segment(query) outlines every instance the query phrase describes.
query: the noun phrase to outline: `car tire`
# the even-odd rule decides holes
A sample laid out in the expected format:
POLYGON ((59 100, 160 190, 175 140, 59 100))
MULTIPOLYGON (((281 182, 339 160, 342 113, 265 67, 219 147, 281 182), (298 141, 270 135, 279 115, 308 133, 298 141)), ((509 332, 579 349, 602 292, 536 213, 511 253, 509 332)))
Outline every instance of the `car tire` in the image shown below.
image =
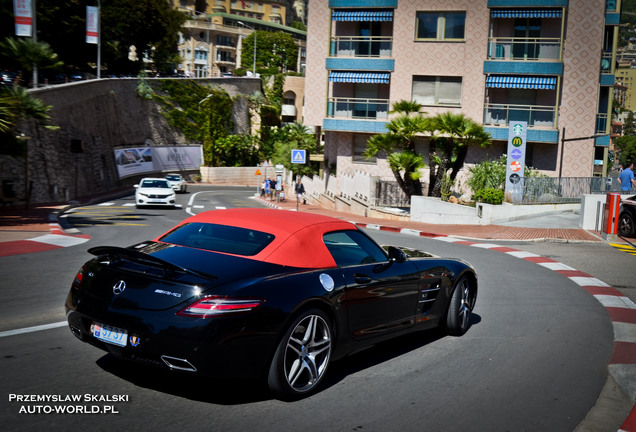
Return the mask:
POLYGON ((476 287, 466 276, 462 276, 457 282, 449 303, 445 323, 445 328, 448 334, 454 336, 460 336, 466 333, 470 325, 471 314, 476 301, 477 291, 476 287))
POLYGON ((624 212, 619 216, 618 229, 618 234, 623 237, 633 237, 636 233, 636 228, 634 224, 634 219, 629 212, 624 212))
POLYGON ((295 399, 310 394, 318 385, 324 376, 331 358, 332 344, 332 330, 330 320, 325 313, 317 309, 311 309, 300 314, 286 330, 276 350, 271 363, 267 379, 269 388, 274 394, 282 399, 295 399))

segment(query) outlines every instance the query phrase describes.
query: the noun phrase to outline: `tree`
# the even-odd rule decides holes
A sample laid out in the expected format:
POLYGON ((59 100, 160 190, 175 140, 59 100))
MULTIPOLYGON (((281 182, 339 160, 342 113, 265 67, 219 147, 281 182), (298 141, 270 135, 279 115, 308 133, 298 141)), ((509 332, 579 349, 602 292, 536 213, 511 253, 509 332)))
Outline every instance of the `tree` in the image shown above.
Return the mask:
POLYGON ((56 130, 60 128, 49 124, 51 119, 49 113, 52 107, 46 104, 41 100, 30 95, 25 88, 18 86, 13 86, 9 88, 0 87, 0 145, 1 143, 0 153, 9 154, 20 154, 22 145, 16 138, 17 133, 16 130, 17 125, 20 120, 35 120, 38 125, 50 130, 56 130))
POLYGON ((22 70, 22 75, 20 75, 20 83, 28 83, 31 78, 31 74, 36 66, 38 70, 57 69, 61 67, 63 63, 48 43, 35 41, 31 38, 7 38, 0 43, 0 53, 8 65, 12 65, 16 68, 22 70))
POLYGON ((620 164, 624 166, 629 162, 636 162, 636 136, 632 135, 626 135, 617 138, 614 142, 615 147, 618 149, 617 156, 620 164))
POLYGON ((632 136, 636 135, 636 127, 634 117, 634 113, 631 111, 629 111, 625 120, 625 122, 623 126, 623 136, 632 136))
POLYGON ((291 161, 291 151, 295 149, 305 150, 307 161, 311 153, 316 153, 315 138, 306 126, 301 123, 295 122, 279 129, 274 132, 274 153, 271 159, 274 164, 281 164, 291 171, 300 175, 310 176, 316 173, 316 169, 310 163, 302 164, 293 164, 291 161))
POLYGON ((443 182, 448 170, 450 170, 449 180, 454 183, 459 171, 463 168, 468 151, 471 146, 478 145, 483 148, 491 145, 491 138, 482 125, 467 117, 463 114, 455 114, 451 112, 445 112, 428 119, 426 128, 432 135, 429 147, 429 163, 430 169, 429 180, 429 196, 440 197, 443 182))
POLYGON ((254 59, 254 38, 256 38, 256 70, 268 69, 271 73, 284 72, 288 70, 296 71, 296 65, 298 53, 298 48, 290 34, 283 32, 255 31, 244 39, 241 57, 241 66, 248 70, 252 70, 254 59))
POLYGON ((400 187, 409 199, 414 195, 422 195, 419 170, 425 166, 423 156, 415 151, 416 136, 425 132, 427 123, 421 111, 422 106, 418 102, 401 100, 393 104, 391 113, 398 113, 398 117, 393 118, 386 126, 389 132, 382 134, 375 135, 367 141, 367 148, 364 155, 368 157, 374 157, 383 151, 387 156, 387 160, 397 182, 400 187))

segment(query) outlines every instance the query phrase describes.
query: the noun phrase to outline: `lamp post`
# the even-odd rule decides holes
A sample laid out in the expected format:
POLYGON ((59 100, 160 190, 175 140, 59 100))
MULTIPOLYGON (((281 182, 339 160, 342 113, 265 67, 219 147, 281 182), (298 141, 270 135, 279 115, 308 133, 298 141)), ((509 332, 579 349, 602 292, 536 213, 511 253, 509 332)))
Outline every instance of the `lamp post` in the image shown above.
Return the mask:
POLYGON ((256 59, 256 55, 257 35, 256 30, 255 28, 245 24, 241 21, 237 21, 238 24, 245 27, 253 30, 254 37, 254 41, 253 46, 254 44, 253 55, 253 76, 256 77, 255 69, 256 59))

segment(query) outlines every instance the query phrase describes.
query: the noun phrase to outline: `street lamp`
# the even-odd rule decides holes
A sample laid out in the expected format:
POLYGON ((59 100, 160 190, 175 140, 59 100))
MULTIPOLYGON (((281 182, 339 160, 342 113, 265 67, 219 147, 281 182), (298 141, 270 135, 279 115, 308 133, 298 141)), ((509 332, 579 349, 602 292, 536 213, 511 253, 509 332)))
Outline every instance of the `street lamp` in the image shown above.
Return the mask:
POLYGON ((256 30, 255 28, 245 24, 241 21, 237 21, 238 24, 245 27, 253 30, 254 38, 253 60, 253 76, 256 77, 255 69, 256 59, 256 53, 257 35, 256 30))

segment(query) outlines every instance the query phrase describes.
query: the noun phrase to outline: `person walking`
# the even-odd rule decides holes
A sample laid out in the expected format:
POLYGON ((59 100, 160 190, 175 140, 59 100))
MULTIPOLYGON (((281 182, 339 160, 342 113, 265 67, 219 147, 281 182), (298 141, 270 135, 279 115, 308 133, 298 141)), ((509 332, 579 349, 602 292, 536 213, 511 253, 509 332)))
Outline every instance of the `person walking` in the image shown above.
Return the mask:
POLYGON ((621 189, 621 193, 629 193, 632 189, 632 185, 636 190, 636 182, 633 171, 633 162, 629 162, 625 164, 625 168, 621 172, 618 177, 618 181, 620 185, 621 189))
MULTIPOLYGON (((297 196, 297 203, 300 203, 302 196, 305 192, 304 186, 301 181, 300 179, 299 179, 295 187, 295 191, 297 196)), ((304 205, 304 200, 303 203, 304 205)))

